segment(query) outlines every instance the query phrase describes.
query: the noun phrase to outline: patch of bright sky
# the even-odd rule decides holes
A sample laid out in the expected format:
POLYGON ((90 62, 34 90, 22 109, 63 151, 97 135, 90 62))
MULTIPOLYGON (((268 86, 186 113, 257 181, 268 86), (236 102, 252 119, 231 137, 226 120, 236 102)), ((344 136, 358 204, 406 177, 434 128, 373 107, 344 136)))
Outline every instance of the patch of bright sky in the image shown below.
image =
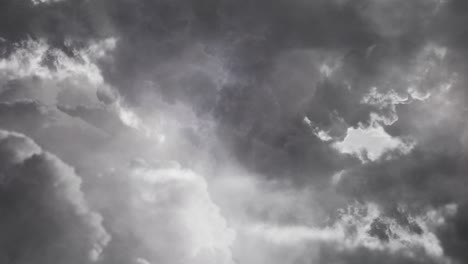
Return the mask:
POLYGON ((358 156, 363 162, 367 160, 374 161, 378 159, 386 152, 392 150, 399 150, 403 153, 407 153, 412 149, 412 145, 404 142, 399 138, 393 137, 386 132, 383 127, 377 124, 374 124, 368 127, 348 128, 346 136, 343 141, 334 143, 333 146, 342 153, 350 154, 358 156))

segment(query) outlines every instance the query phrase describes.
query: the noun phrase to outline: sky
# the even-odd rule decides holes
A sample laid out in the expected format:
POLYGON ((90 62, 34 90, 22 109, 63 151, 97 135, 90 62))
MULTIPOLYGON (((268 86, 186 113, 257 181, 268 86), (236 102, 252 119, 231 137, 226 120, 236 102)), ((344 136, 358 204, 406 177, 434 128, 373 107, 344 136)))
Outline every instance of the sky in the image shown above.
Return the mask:
POLYGON ((459 0, 27 0, 1 0, 0 5, 0 263, 19 264, 369 264, 468 264, 468 80, 465 74, 468 69, 468 2, 459 0))

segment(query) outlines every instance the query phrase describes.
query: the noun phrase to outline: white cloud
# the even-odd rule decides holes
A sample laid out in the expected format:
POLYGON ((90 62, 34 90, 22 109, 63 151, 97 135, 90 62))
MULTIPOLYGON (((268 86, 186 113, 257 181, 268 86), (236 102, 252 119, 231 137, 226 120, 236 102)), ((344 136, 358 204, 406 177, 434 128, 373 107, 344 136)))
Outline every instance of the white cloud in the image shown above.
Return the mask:
POLYGON ((399 252, 408 256, 412 256, 422 250, 429 256, 442 261, 446 261, 441 244, 433 230, 435 224, 433 215, 437 215, 442 219, 446 209, 434 210, 430 210, 425 214, 414 216, 407 216, 410 222, 418 225, 422 230, 420 234, 411 231, 408 227, 400 225, 397 221, 382 214, 378 206, 369 202, 368 204, 354 204, 345 209, 341 210, 339 219, 332 225, 322 228, 304 225, 281 225, 264 223, 254 224, 248 227, 246 231, 253 235, 262 237, 267 242, 287 246, 311 243, 332 243, 336 245, 338 250, 351 250, 362 247, 366 248, 370 250, 381 251, 399 252), (381 231, 390 237, 388 241, 383 241, 379 237, 371 235, 372 225, 376 220, 384 224, 386 229, 381 231))
POLYGON ((402 104, 408 101, 408 96, 404 97, 400 95, 393 90, 391 90, 385 94, 379 93, 377 87, 372 87, 369 92, 369 93, 364 96, 362 100, 362 103, 366 103, 371 105, 375 105, 382 109, 391 106, 398 104, 402 104))
POLYGON ((88 49, 84 50, 76 50, 75 53, 76 58, 69 57, 62 51, 58 49, 50 47, 44 40, 35 41, 31 40, 24 41, 16 45, 15 51, 7 57, 0 60, 0 69, 2 72, 0 76, 3 80, 19 79, 34 76, 44 79, 53 79, 57 81, 62 81, 66 79, 75 79, 84 78, 91 84, 95 85, 104 83, 98 66, 94 63, 96 59, 103 57, 109 51, 115 47, 115 39, 108 39, 97 43, 91 43, 88 49), (46 65, 46 60, 49 55, 54 69, 46 65))
POLYGON ((306 116, 305 116, 303 120, 303 123, 309 127, 310 127, 315 136, 319 138, 320 140, 325 141, 330 141, 333 139, 329 134, 329 133, 314 126, 311 120, 306 116))
MULTIPOLYGON (((12 81, 19 81, 22 86, 18 88, 13 88, 21 99, 29 99, 40 100, 46 103, 54 103, 58 101, 63 104, 74 105, 78 105, 83 102, 87 104, 97 104, 98 102, 96 94, 98 90, 110 90, 105 83, 98 65, 96 64, 97 60, 105 58, 108 53, 115 48, 116 41, 113 37, 97 42, 90 42, 87 48, 73 50, 73 56, 69 56, 59 49, 51 47, 43 40, 28 40, 15 44, 14 51, 6 57, 0 59, 0 85, 4 86, 12 81)), ((11 93, 15 91, 8 91, 11 93)))
MULTIPOLYGON (((398 116, 396 110, 396 106, 402 104, 407 104, 412 102, 408 96, 403 96, 397 93, 393 90, 391 90, 386 93, 380 93, 376 87, 372 87, 369 92, 362 98, 361 103, 375 106, 379 108, 379 110, 386 112, 386 114, 378 115, 374 113, 371 113, 371 117, 372 121, 376 121, 380 122, 385 125, 391 125, 398 120, 398 116)), ((418 93, 415 90, 413 93, 414 94, 418 93)))
POLYGON ((134 211, 135 218, 128 222, 136 233, 140 242, 157 253, 166 255, 164 261, 190 263, 203 263, 224 264, 233 263, 230 247, 236 237, 234 231, 227 226, 227 222, 220 213, 220 209, 214 204, 208 192, 205 178, 187 169, 181 169, 178 165, 166 168, 153 168, 145 166, 138 166, 132 170, 131 180, 134 190, 131 199, 134 206, 134 211), (169 240, 174 243, 166 244, 169 240))
POLYGON ((137 258, 135 261, 135 264, 151 264, 150 262, 145 259, 141 258, 137 258))
POLYGON ((34 5, 45 4, 49 4, 61 2, 66 0, 31 0, 34 5))
MULTIPOLYGON (((329 219, 329 213, 323 213, 323 204, 316 201, 325 195, 309 188, 289 190, 288 186, 276 181, 261 181, 257 178, 250 177, 238 171, 231 177, 223 175, 211 183, 215 198, 226 213, 227 217, 237 233, 233 247, 234 257, 243 263, 257 263, 267 261, 271 263, 301 263, 305 259, 312 261, 320 256, 319 248, 323 245, 329 245, 335 252, 352 252, 363 248, 381 254, 394 254, 411 258, 421 256, 429 257, 439 263, 449 263, 444 253, 442 245, 436 234, 437 228, 444 223, 446 217, 456 213, 456 206, 451 204, 440 208, 430 208, 413 214, 403 206, 398 207, 398 212, 407 219, 403 221, 397 217, 385 213, 376 203, 353 203, 339 210, 336 218, 329 219), (372 233, 373 228, 378 228, 383 235, 372 233), (250 248, 256 248, 256 252, 246 252, 250 248), (382 223, 380 227, 375 227, 375 222, 382 223), (389 236, 387 240, 381 236, 389 236)), ((328 197, 324 199, 332 204, 337 197, 328 197)), ((337 182, 344 172, 338 172, 334 178, 337 182)))
POLYGON ((346 209, 341 211, 341 216, 339 221, 335 224, 335 228, 340 229, 346 229, 351 227, 356 230, 354 234, 345 239, 345 244, 350 247, 364 246, 371 249, 379 250, 402 251, 409 251, 406 253, 411 253, 411 251, 419 248, 424 249, 427 254, 434 257, 443 257, 443 250, 435 233, 427 227, 430 223, 424 214, 415 217, 409 216, 409 221, 417 224, 422 229, 422 234, 411 232, 407 227, 399 225, 395 219, 386 216, 382 214, 379 208, 376 204, 368 203, 363 205, 355 204, 350 206, 346 209), (385 224, 389 230, 383 230, 389 238, 388 242, 383 241, 376 237, 369 234, 372 224, 376 219, 385 224))
POLYGON ((268 241, 277 244, 293 244, 309 242, 313 241, 316 242, 321 242, 338 241, 344 239, 345 237, 341 230, 329 228, 319 229, 321 228, 313 228, 305 226, 283 226, 261 223, 250 226, 247 230, 254 235, 261 236, 268 241))
POLYGON ((340 142, 333 143, 333 146, 342 153, 350 154, 358 156, 364 163, 368 158, 371 162, 377 160, 388 151, 398 150, 403 154, 408 153, 413 147, 413 143, 406 143, 397 137, 393 137, 386 133, 382 126, 375 123, 367 127, 362 127, 354 128, 352 127, 348 128, 346 137, 340 142))

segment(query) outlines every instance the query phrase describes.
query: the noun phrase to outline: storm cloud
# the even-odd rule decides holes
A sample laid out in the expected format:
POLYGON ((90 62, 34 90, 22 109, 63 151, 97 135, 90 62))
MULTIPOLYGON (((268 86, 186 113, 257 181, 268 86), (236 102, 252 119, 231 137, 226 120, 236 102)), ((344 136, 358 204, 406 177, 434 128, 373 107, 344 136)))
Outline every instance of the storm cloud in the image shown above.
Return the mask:
POLYGON ((39 263, 59 263, 63 262, 74 263, 91 263, 98 259, 110 237, 102 225, 102 219, 100 215, 90 209, 80 189, 81 179, 75 174, 74 170, 52 154, 45 152, 29 138, 17 133, 9 132, 2 130, 0 134, 0 140, 2 160, 1 164, 2 186, 1 194, 2 200, 2 223, 1 258, 4 263, 27 263, 33 261, 39 263))
POLYGON ((227 0, 5 0, 0 3, 0 206, 0 261, 7 263, 44 263, 183 264, 336 263, 409 263, 460 264, 467 262, 467 225, 468 93, 465 73, 468 68, 466 25, 468 6, 463 0, 270 0, 241 1, 227 0))

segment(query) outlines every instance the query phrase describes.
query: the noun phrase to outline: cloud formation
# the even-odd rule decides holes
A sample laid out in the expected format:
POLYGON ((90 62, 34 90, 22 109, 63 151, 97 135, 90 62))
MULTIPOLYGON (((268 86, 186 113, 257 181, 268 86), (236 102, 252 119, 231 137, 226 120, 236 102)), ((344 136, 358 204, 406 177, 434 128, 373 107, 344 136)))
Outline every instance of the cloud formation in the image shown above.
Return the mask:
POLYGON ((468 108, 466 34, 465 29, 467 6, 463 0, 313 0, 236 1, 232 0, 75 0, 4 0, 0 4, 0 170, 3 211, 0 245, 0 260, 6 263, 79 263, 94 262, 106 264, 191 263, 409 263, 461 264, 466 262, 467 171, 468 125, 464 117, 468 108))
POLYGON ((1 241, 1 259, 6 263, 26 263, 30 262, 43 263, 59 263, 65 261, 69 263, 91 263, 98 260, 110 237, 102 225, 102 219, 100 215, 90 209, 80 188, 81 180, 75 173, 73 169, 52 154, 45 152, 30 139, 20 134, 1 130, 0 135, 0 141, 2 188, 0 192, 2 203, 2 210, 1 231, 3 235, 1 241))

